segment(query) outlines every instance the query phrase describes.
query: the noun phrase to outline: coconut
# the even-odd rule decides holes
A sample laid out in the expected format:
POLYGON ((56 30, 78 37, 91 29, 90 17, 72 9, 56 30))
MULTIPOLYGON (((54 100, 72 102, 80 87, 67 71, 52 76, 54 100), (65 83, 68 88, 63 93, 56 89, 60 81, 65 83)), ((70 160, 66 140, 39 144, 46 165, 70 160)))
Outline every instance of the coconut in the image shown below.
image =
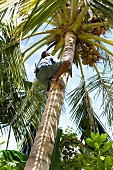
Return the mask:
POLYGON ((81 55, 82 60, 83 59, 86 59, 86 56, 81 55))
POLYGON ((89 49, 88 52, 90 54, 94 53, 93 52, 93 49, 89 49))
POLYGON ((87 51, 89 50, 89 47, 87 46, 86 45, 84 50, 87 51))
POLYGON ((90 67, 93 67, 94 65, 94 61, 90 61, 89 64, 90 67))
POLYGON ((96 27, 96 30, 99 34, 101 30, 101 27, 96 27))
POLYGON ((92 55, 93 61, 97 61, 97 55, 92 55))
POLYGON ((83 52, 82 56, 87 57, 88 53, 87 55, 87 52, 83 51, 83 52))
POLYGON ((94 50, 96 50, 96 46, 93 45, 92 48, 94 50))
POLYGON ((101 32, 102 35, 105 34, 105 30, 106 31, 104 27, 102 27, 101 32))
POLYGON ((93 54, 98 55, 99 54, 98 50, 94 49, 93 50, 93 54))
POLYGON ((87 57, 88 58, 86 59, 91 61, 92 59, 92 55, 88 55, 87 57))
POLYGON ((82 64, 87 65, 88 64, 86 59, 83 59, 82 62, 82 64))
POLYGON ((89 47, 90 48, 92 49, 94 46, 93 44, 90 44, 89 47))

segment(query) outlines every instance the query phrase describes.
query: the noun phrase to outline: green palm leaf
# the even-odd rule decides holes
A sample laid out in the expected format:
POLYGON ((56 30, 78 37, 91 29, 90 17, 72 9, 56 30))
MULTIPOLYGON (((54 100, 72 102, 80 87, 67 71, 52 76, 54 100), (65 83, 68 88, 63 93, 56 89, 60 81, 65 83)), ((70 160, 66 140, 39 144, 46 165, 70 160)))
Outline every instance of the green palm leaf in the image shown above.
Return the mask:
POLYGON ((25 164, 28 158, 27 155, 24 154, 18 151, 12 150, 3 150, 1 151, 0 151, 3 155, 4 159, 8 162, 19 163, 24 163, 25 164))
POLYGON ((2 0, 2 2, 0 2, 0 12, 2 12, 9 8, 11 6, 18 2, 18 0, 7 0, 9 1, 2 0))
POLYGON ((91 1, 87 0, 88 4, 93 11, 95 11, 96 8, 97 10, 102 12, 104 16, 106 16, 108 19, 109 20, 113 21, 112 19, 113 13, 113 5, 112 1, 104 0, 100 1, 98 0, 93 0, 91 1))
POLYGON ((21 100, 21 107, 15 107, 15 112, 16 112, 12 120, 11 121, 10 125, 12 126, 15 136, 17 143, 20 144, 20 150, 23 150, 23 146, 25 147, 30 141, 30 144, 33 140, 38 126, 40 122, 42 113, 44 109, 45 104, 45 100, 43 92, 44 90, 43 86, 41 86, 39 82, 36 81, 29 92, 28 93, 26 97, 21 100))
POLYGON ((27 19, 26 18, 24 22, 19 25, 18 24, 17 31, 20 35, 21 31, 22 31, 23 36, 27 35, 32 29, 32 31, 31 35, 32 34, 37 31, 40 26, 54 13, 59 10, 60 7, 64 5, 67 1, 68 0, 61 0, 63 1, 58 0, 52 1, 54 0, 50 0, 46 1, 46 0, 38 4, 37 3, 39 2, 37 2, 35 7, 33 8, 31 13, 27 19))

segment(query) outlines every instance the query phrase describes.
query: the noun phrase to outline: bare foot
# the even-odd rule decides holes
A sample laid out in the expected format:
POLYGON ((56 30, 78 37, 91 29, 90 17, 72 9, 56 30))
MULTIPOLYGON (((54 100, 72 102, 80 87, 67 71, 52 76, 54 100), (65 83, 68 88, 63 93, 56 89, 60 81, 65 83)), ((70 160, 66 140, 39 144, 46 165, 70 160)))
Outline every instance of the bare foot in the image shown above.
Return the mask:
POLYGON ((58 83, 55 85, 55 89, 56 88, 60 90, 64 90, 64 86, 62 84, 58 83))
POLYGON ((54 78, 51 82, 51 86, 55 86, 57 84, 57 80, 55 79, 54 78))
POLYGON ((48 96, 49 92, 50 91, 46 91, 46 95, 48 96))

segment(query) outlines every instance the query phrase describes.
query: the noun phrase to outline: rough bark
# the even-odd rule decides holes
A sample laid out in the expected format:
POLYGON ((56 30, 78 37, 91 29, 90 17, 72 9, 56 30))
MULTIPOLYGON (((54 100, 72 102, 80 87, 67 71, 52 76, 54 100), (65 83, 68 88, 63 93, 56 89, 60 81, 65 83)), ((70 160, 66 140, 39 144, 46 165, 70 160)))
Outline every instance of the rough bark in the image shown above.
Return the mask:
MULTIPOLYGON (((64 98, 64 93, 68 78, 69 74, 68 73, 64 73, 60 78, 60 83, 64 86, 64 90, 59 90, 54 87, 51 89, 50 90, 48 98, 43 115, 42 114, 42 119, 35 138, 34 143, 31 150, 30 155, 25 167, 25 170, 49 170, 49 169, 51 162, 51 157, 53 150, 56 136, 57 132, 58 122, 59 124, 59 118, 61 113, 63 100, 64 98)), ((74 34, 70 32, 69 31, 66 35, 65 40, 65 46, 63 55, 62 60, 70 60, 71 64, 73 63, 73 59, 75 47, 75 42, 76 38, 74 34)))

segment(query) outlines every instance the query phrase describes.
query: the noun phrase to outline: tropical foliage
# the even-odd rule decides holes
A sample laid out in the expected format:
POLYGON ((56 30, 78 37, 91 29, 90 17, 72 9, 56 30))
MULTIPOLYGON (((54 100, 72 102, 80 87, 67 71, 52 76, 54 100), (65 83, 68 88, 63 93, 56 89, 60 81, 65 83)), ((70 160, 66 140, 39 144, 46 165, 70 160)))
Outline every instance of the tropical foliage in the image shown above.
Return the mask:
POLYGON ((20 170, 24 169, 25 164, 28 158, 27 156, 20 152, 13 150, 4 150, 0 151, 0 169, 3 170, 13 170, 11 169, 15 170, 19 170, 22 169, 20 170))
MULTIPOLYGON (((22 148, 23 152, 26 147, 27 147, 28 141, 32 141, 33 140, 37 125, 39 122, 41 117, 41 113, 43 110, 45 99, 43 96, 43 89, 44 89, 40 84, 39 82, 34 83, 34 85, 31 84, 33 83, 28 81, 27 75, 23 61, 23 57, 21 52, 20 43, 16 37, 15 38, 13 33, 12 35, 11 32, 16 27, 17 23, 14 19, 15 14, 17 10, 18 4, 16 3, 9 8, 2 12, 1 13, 0 26, 1 24, 0 31, 0 40, 1 44, 0 49, 1 62, 0 67, 0 90, 0 97, 1 95, 0 102, 0 127, 2 128, 8 126, 13 127, 14 132, 16 139, 17 142, 21 141, 21 143, 24 143, 24 149, 22 145, 22 148), (23 112, 26 112, 26 115, 23 115, 23 112), (32 111, 32 115, 31 113, 30 111, 32 111)), ((9 139, 10 135, 11 128, 9 128, 9 135, 9 139)))
MULTIPOLYGON (((84 144, 79 140, 76 134, 72 132, 74 128, 67 127, 67 128, 64 133, 63 133, 62 129, 58 129, 58 133, 56 139, 54 150, 53 152, 50 170, 61 170, 59 169, 66 170, 72 170, 76 168, 80 170, 83 168, 83 169, 88 170, 98 170, 102 169, 111 170, 113 169, 113 163, 112 165, 113 159, 113 148, 112 150, 113 141, 109 140, 107 140, 107 134, 103 134, 99 135, 99 133, 93 134, 95 133, 91 132, 91 136, 84 141, 84 144)), ((6 169, 13 169, 15 170, 24 169, 25 164, 28 158, 29 157, 25 155, 20 152, 12 150, 2 150, 0 153, 1 154, 0 159, 0 165, 1 169, 5 170, 6 169)))
POLYGON ((112 150, 113 141, 110 140, 109 142, 107 139, 107 134, 103 134, 99 135, 99 133, 93 134, 95 133, 91 132, 91 136, 84 141, 84 145, 81 141, 82 140, 78 140, 77 135, 74 133, 72 133, 73 129, 68 127, 64 133, 63 133, 61 129, 59 129, 58 134, 56 139, 55 148, 53 154, 52 164, 50 169, 53 170, 57 169, 60 170, 60 169, 65 170, 72 170, 77 169, 82 170, 80 169, 91 170, 104 170, 104 169, 108 170, 112 170, 113 168, 113 148, 112 150))

